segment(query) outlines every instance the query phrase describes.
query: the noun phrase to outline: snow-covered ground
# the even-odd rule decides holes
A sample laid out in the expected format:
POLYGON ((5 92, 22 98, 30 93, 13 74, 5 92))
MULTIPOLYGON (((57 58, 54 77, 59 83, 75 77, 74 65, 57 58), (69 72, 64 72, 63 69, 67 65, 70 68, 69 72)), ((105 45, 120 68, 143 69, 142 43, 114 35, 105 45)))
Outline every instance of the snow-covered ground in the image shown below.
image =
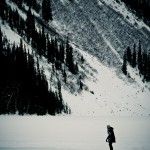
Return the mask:
POLYGON ((73 114, 78 115, 103 116, 107 115, 108 116, 150 116, 150 96, 149 83, 143 83, 141 78, 129 67, 128 66, 128 70, 132 79, 129 79, 125 76, 120 73, 120 75, 116 75, 116 73, 114 69, 113 68, 109 68, 100 63, 97 58, 96 58, 84 51, 80 49, 79 49, 72 45, 74 49, 81 53, 87 62, 91 66, 85 66, 86 70, 84 70, 86 77, 84 81, 83 82, 87 87, 79 94, 71 94, 67 91, 63 89, 62 90, 63 97, 71 108, 73 114))
MULTIPOLYGON (((62 87, 62 93, 64 101, 67 102, 72 111, 72 116, 22 116, 0 116, 0 150, 83 150, 109 150, 108 143, 104 142, 107 136, 106 126, 109 124, 113 126, 115 130, 116 139, 117 143, 114 144, 114 150, 150 150, 150 133, 149 135, 150 115, 150 83, 142 83, 142 79, 138 76, 136 71, 132 69, 128 66, 128 70, 130 74, 131 78, 125 77, 122 73, 118 73, 116 68, 121 65, 123 52, 127 45, 133 46, 130 44, 136 42, 140 39, 145 48, 148 48, 149 44, 149 29, 146 34, 142 28, 143 27, 148 28, 139 22, 128 12, 123 4, 119 5, 113 1, 102 0, 104 1, 97 0, 87 1, 74 0, 74 3, 71 3, 67 0, 52 0, 54 19, 50 25, 63 35, 69 35, 71 39, 71 43, 75 52, 80 53, 85 58, 85 63, 79 65, 80 72, 84 73, 85 77, 83 81, 83 90, 78 93, 71 94, 65 87, 62 87), (124 17, 118 15, 117 10, 123 14, 124 12, 124 17), (105 60, 109 64, 108 66, 104 66, 105 60), (127 22, 126 16, 129 17, 127 22), (137 24, 135 29, 134 24, 137 24)), ((20 44, 19 43, 21 37, 12 31, 8 25, 1 25, 2 31, 12 43, 20 44)), ((51 66, 43 59, 40 63, 44 68, 48 79, 51 75, 51 66)), ((31 46, 23 41, 27 48, 31 50, 31 46)), ((72 86, 78 86, 75 79, 72 86)), ((21 11, 23 18, 27 18, 21 11)), ((71 74, 69 80, 73 80, 71 74)), ((15 8, 17 6, 13 5, 11 6, 15 8)))
POLYGON ((108 143, 105 142, 107 136, 107 132, 106 127, 109 124, 114 127, 114 130, 116 138, 116 143, 112 145, 114 145, 114 150, 150 150, 150 138, 149 129, 150 119, 145 117, 86 117, 64 116, 58 116, 54 117, 50 116, 41 116, 43 117, 35 116, 0 116, 0 150, 92 150, 109 150, 108 143))
MULTIPOLYGON (((79 54, 84 57, 85 61, 83 64, 79 64, 79 71, 84 73, 85 77, 83 81, 82 81, 84 85, 83 89, 80 93, 76 92, 75 94, 69 93, 71 92, 64 87, 66 86, 70 86, 70 88, 72 83, 74 87, 79 88, 77 81, 77 76, 68 75, 68 80, 71 80, 70 85, 66 85, 62 86, 62 93, 64 101, 68 104, 72 111, 73 115, 105 116, 105 115, 110 116, 150 116, 150 83, 143 83, 142 80, 137 73, 130 67, 128 67, 128 70, 132 79, 129 79, 120 72, 118 76, 114 68, 107 67, 102 64, 96 57, 90 54, 85 50, 79 48, 72 44, 73 49, 79 54)), ((11 43, 16 42, 18 45, 21 37, 10 29, 10 27, 6 25, 2 25, 1 28, 3 32, 11 43)), ((44 67, 47 78, 49 80, 51 76, 51 65, 46 63, 48 62, 44 58, 40 62, 40 66, 44 67)), ((115 48, 111 44, 106 38, 105 41, 110 48, 113 53, 116 57, 122 64, 122 60, 115 48)), ((27 44, 23 41, 27 48, 27 49, 31 50, 31 46, 27 44)))

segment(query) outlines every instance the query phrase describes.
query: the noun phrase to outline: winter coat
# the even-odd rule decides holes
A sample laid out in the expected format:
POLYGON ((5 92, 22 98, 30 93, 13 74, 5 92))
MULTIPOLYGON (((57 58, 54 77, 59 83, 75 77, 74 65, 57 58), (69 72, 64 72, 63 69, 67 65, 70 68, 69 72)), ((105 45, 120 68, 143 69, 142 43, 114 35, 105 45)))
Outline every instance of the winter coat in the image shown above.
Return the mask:
POLYGON ((109 127, 107 133, 108 131, 108 136, 106 140, 106 142, 109 141, 107 142, 115 143, 116 142, 114 132, 112 127, 109 127))

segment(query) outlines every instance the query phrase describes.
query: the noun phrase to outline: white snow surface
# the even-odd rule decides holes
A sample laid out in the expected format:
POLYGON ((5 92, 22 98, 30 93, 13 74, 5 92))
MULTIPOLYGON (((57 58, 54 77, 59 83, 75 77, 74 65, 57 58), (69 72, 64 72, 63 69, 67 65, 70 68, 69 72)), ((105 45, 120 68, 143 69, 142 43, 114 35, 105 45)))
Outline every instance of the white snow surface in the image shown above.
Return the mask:
POLYGON ((150 143, 149 139, 150 139, 149 129, 150 119, 146 117, 92 117, 54 116, 56 117, 48 116, 22 116, 0 116, 0 150, 92 150, 109 150, 108 143, 106 143, 107 132, 106 127, 108 124, 114 127, 114 131, 116 138, 116 143, 113 144, 114 150, 150 150, 150 143))
POLYGON ((123 75, 119 77, 118 75, 117 77, 115 70, 104 66, 96 58, 89 54, 79 49, 72 45, 72 46, 82 54, 91 67, 95 69, 95 71, 87 70, 88 74, 87 73, 87 77, 84 81, 84 83, 90 88, 87 90, 83 90, 79 95, 77 94, 74 95, 64 90, 62 91, 63 95, 63 97, 71 108, 73 114, 76 115, 81 115, 88 116, 86 115, 103 116, 138 116, 149 116, 150 114, 150 92, 148 88, 147 87, 149 83, 147 84, 142 82, 140 77, 139 79, 130 67, 127 67, 130 69, 128 69, 135 81, 133 83, 128 81, 126 77, 123 75))

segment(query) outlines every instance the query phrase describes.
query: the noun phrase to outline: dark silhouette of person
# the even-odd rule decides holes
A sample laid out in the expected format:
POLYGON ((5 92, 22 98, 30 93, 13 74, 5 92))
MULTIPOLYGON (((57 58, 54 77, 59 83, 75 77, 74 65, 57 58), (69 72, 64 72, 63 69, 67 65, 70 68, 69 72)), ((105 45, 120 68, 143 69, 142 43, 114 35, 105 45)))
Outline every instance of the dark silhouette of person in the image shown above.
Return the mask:
POLYGON ((114 143, 116 142, 115 135, 113 129, 114 128, 109 125, 107 125, 108 138, 107 136, 106 141, 107 143, 108 141, 110 150, 114 150, 113 149, 112 143, 114 143))

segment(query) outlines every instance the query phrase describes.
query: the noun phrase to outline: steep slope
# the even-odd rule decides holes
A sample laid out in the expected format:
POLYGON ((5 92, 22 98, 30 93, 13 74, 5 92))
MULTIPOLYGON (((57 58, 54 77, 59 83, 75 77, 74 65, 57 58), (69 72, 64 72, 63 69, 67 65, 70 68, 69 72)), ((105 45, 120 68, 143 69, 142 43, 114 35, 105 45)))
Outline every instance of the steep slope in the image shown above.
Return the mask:
POLYGON ((137 44, 139 40, 140 40, 144 49, 149 50, 149 43, 150 33, 146 28, 142 28, 130 21, 127 16, 125 18, 120 12, 121 9, 123 14, 123 8, 125 7, 119 5, 117 9, 115 1, 105 1, 96 0, 90 1, 74 0, 72 3, 67 0, 55 0, 57 1, 52 0, 53 11, 54 17, 54 21, 49 25, 52 25, 61 33, 65 35, 69 35, 73 42, 81 48, 88 51, 93 55, 97 57, 100 61, 111 66, 116 66, 114 67, 120 66, 120 60, 117 58, 115 53, 111 49, 105 39, 108 41, 120 56, 122 58, 124 50, 129 46, 133 47, 133 43, 137 44))
MULTIPOLYGON (((40 66, 44 67, 47 78, 49 81, 49 85, 54 88, 57 86, 56 83, 58 79, 62 81, 62 95, 64 100, 71 108, 73 115, 100 115, 107 116, 109 115, 114 116, 118 115, 141 116, 150 116, 150 103, 149 99, 150 95, 150 87, 149 83, 143 83, 141 78, 138 76, 137 72, 128 66, 128 70, 131 77, 129 78, 122 74, 121 70, 123 54, 128 45, 132 47, 134 42, 136 45, 140 39, 142 44, 142 48, 148 50, 150 45, 149 44, 150 35, 149 28, 140 23, 135 26, 134 22, 130 22, 130 20, 125 18, 120 10, 122 10, 120 5, 117 5, 114 0, 110 3, 104 0, 102 1, 98 0, 88 1, 74 0, 71 2, 67 0, 52 0, 53 14, 54 21, 49 22, 49 26, 43 22, 42 22, 45 26, 47 32, 57 36, 63 41, 68 35, 71 40, 70 44, 73 48, 74 52, 74 57, 77 63, 78 61, 79 75, 74 75, 67 71, 67 84, 63 80, 63 76, 60 71, 56 71, 52 80, 52 64, 48 64, 46 59, 43 56, 40 60, 40 66), (82 55, 84 59, 84 63, 80 62, 82 55), (82 78, 82 84, 81 86, 80 78, 82 78)), ((21 37, 16 34, 7 24, 1 26, 2 30, 11 42, 19 43, 21 37)), ((33 49, 30 44, 24 41, 28 49, 33 49)), ((26 19, 26 14, 21 11, 18 12, 26 19)), ((37 29, 42 20, 36 21, 37 29)), ((17 8, 16 5, 10 4, 13 7, 17 8)), ((35 13, 38 18, 40 16, 35 13)))
POLYGON ((70 95, 67 91, 63 91, 63 95, 65 99, 66 97, 67 102, 72 109, 73 114, 84 115, 88 115, 117 116, 119 115, 124 116, 149 116, 150 114, 150 107, 149 109, 150 103, 149 99, 150 97, 150 92, 148 88, 147 87, 148 85, 141 82, 140 81, 137 76, 134 75, 135 79, 135 81, 132 80, 127 78, 123 75, 122 75, 118 77, 114 69, 112 69, 105 67, 102 63, 101 64, 97 58, 90 55, 82 50, 78 49, 77 49, 84 57, 90 65, 95 70, 91 70, 91 69, 87 67, 87 72, 86 70, 87 77, 84 81, 84 84, 88 86, 89 90, 88 88, 79 95, 70 95))
MULTIPOLYGON (((89 92, 82 93, 79 97, 77 96, 67 99, 68 103, 72 106, 73 112, 80 114, 86 114, 117 115, 115 114, 124 115, 149 115, 149 96, 148 84, 142 82, 142 80, 137 74, 137 72, 128 66, 128 70, 132 79, 127 80, 121 74, 118 79, 114 70, 106 68, 101 64, 105 64, 114 68, 119 68, 119 73, 123 60, 123 54, 125 49, 129 46, 133 47, 134 42, 137 46, 139 39, 142 44, 142 49, 149 50, 150 29, 143 22, 138 20, 133 14, 129 12, 123 4, 119 4, 114 1, 100 0, 87 1, 75 0, 71 2, 67 0, 53 0, 52 3, 53 8, 54 20, 50 25, 57 29, 58 32, 65 36, 69 35, 75 48, 84 50, 91 54, 90 59, 86 57, 88 54, 83 55, 91 66, 93 62, 93 68, 97 71, 91 73, 95 79, 87 78, 85 83, 89 88, 89 92), (95 63, 95 57, 97 58, 95 63)), ((65 97, 69 97, 66 94, 65 97)))

